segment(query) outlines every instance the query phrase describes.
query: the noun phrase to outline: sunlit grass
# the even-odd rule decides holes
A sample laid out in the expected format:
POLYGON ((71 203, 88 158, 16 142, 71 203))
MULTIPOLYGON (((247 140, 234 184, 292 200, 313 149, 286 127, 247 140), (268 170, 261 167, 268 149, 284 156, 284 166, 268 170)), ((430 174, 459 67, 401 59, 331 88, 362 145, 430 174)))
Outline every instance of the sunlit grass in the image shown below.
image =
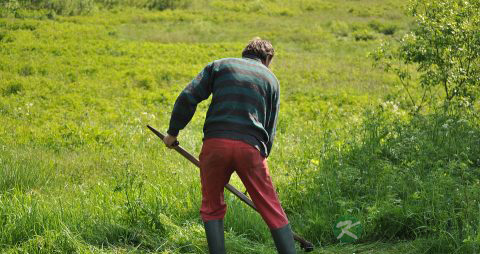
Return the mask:
MULTIPOLYGON (((258 35, 273 41, 277 51, 272 67, 281 84, 281 107, 277 138, 269 162, 272 178, 295 231, 319 246, 314 253, 438 253, 442 249, 475 253, 478 249, 478 202, 478 127, 471 120, 435 118, 415 121, 393 102, 385 102, 395 78, 372 66, 368 54, 384 40, 394 40, 408 28, 408 20, 401 12, 402 1, 308 1, 275 1, 213 1, 209 4, 196 2, 186 9, 155 11, 119 6, 109 10, 99 8, 83 16, 48 16, 48 11, 23 10, 0 19, 0 252, 15 253, 91 252, 96 253, 206 253, 206 243, 198 210, 201 198, 198 168, 167 148, 145 126, 149 124, 161 130, 166 129, 175 98, 191 79, 209 62, 222 57, 238 57, 246 41, 258 35), (364 237, 359 245, 337 245, 331 229, 336 217, 347 212, 359 217, 365 224, 364 237), (465 226, 457 220, 434 222, 428 219, 431 214, 443 219, 452 218, 460 213, 465 226), (418 168, 436 169, 437 173, 420 175, 418 168), (448 122, 451 132, 447 138, 442 126, 448 122), (424 153, 409 153, 411 147, 420 147, 424 153), (389 217, 398 220, 395 227, 388 227, 389 217), (435 153, 437 164, 428 161, 435 153), (447 192, 460 186, 466 186, 459 191, 447 192), (439 136, 445 142, 427 138, 439 136), (455 160, 448 161, 455 154, 459 154, 455 160), (453 149, 443 149, 442 143, 453 149), (434 185, 440 179, 443 186, 434 185), (421 140, 410 144, 411 139, 421 140)), ((230 253, 275 253, 268 230, 259 216, 227 193, 228 212, 225 223, 227 247, 230 253)), ((181 132, 180 144, 195 155, 201 148, 202 126, 208 102, 204 102, 187 128, 181 132)), ((244 192, 244 187, 235 175, 230 182, 244 192)))

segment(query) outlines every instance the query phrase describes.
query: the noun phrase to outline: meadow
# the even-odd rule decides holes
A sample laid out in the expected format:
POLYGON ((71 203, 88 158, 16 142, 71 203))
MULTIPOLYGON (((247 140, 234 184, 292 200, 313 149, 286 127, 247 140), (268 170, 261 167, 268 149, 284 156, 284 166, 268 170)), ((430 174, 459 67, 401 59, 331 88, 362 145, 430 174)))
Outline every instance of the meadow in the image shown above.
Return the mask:
MULTIPOLYGON (((0 253, 208 253, 199 210, 201 198, 199 172, 192 164, 164 146, 146 127, 148 123, 160 130, 166 130, 176 96, 205 65, 218 58, 239 57, 248 40, 256 36, 271 40, 277 52, 271 68, 281 83, 281 106, 276 140, 269 161, 271 175, 294 231, 315 244, 315 253, 480 253, 480 122, 477 105, 473 113, 446 113, 432 105, 419 114, 411 114, 395 75, 374 64, 371 54, 385 41, 395 43, 414 26, 411 17, 405 14, 406 2, 399 0, 305 0, 285 1, 209 0, 177 1, 129 0, 28 1, 2 0, 0 15, 0 253), (333 222, 346 213, 362 221, 363 234, 355 244, 340 244, 333 234, 333 222)), ((225 193, 228 209, 225 220, 227 252, 232 253, 275 253, 268 230, 259 216, 230 194, 225 193)), ((195 116, 179 137, 180 144, 195 155, 200 152, 203 121, 208 105, 208 100, 199 105, 195 116)), ((246 191, 236 175, 230 184, 246 191)))

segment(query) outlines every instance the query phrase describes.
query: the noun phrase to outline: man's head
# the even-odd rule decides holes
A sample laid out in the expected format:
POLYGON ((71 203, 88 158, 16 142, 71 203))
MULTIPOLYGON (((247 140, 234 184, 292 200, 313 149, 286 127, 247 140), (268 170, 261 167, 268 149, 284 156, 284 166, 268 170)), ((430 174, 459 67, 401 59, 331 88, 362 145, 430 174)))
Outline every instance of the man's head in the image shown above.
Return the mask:
POLYGON ((274 55, 274 49, 272 45, 269 41, 260 39, 259 37, 254 37, 248 44, 244 49, 242 53, 242 57, 249 56, 254 56, 260 58, 260 59, 264 65, 268 67, 274 55))

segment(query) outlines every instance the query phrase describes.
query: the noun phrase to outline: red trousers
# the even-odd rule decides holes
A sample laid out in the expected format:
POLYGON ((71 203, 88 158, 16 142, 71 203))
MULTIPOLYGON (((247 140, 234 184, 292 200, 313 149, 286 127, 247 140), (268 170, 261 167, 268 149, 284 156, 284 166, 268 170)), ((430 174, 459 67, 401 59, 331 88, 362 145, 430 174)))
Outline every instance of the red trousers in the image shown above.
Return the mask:
POLYGON ((224 219, 227 207, 224 200, 224 187, 229 181, 234 169, 245 186, 253 202, 270 229, 278 229, 288 224, 288 220, 284 211, 279 201, 270 177, 266 160, 257 149, 252 146, 241 141, 219 138, 205 139, 200 156, 200 170, 202 189, 202 205, 200 211, 201 217, 203 221, 216 220, 224 219))

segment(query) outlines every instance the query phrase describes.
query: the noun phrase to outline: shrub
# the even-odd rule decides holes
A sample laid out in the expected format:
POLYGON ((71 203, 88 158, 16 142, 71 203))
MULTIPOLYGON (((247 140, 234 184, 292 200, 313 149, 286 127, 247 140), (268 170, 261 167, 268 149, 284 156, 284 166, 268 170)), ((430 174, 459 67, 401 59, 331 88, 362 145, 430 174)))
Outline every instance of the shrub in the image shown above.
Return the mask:
POLYGON ((480 38, 478 34, 480 27, 479 1, 467 1, 449 0, 439 1, 415 0, 410 3, 409 12, 414 18, 415 28, 403 37, 398 47, 383 47, 374 54, 374 58, 385 67, 385 71, 393 71, 398 77, 416 112, 427 102, 425 98, 434 98, 439 89, 442 90, 444 110, 448 110, 450 105, 456 105, 456 108, 471 108, 480 95, 480 44, 480 38), (420 86, 411 86, 410 82, 418 82, 411 77, 418 73, 420 86), (412 90, 418 90, 423 94, 418 100, 412 94, 412 90))

